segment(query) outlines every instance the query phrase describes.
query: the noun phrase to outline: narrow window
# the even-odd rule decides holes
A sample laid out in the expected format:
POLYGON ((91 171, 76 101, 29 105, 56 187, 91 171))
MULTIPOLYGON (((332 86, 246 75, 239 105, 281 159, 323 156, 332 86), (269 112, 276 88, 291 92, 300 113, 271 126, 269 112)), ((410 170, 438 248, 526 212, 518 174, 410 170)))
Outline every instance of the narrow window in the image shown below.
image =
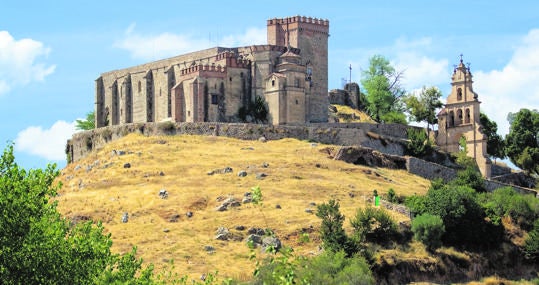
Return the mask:
POLYGON ((218 94, 211 94, 211 104, 215 104, 214 105, 218 104, 218 94))
POLYGON ((272 80, 272 84, 271 82, 273 88, 275 85, 275 80, 272 80))
POLYGON ((463 89, 459 88, 457 90, 457 100, 460 100, 458 101, 462 100, 462 90, 463 89))
POLYGON ((470 109, 466 109, 465 114, 465 123, 469 124, 470 122, 471 117, 470 113, 470 109))

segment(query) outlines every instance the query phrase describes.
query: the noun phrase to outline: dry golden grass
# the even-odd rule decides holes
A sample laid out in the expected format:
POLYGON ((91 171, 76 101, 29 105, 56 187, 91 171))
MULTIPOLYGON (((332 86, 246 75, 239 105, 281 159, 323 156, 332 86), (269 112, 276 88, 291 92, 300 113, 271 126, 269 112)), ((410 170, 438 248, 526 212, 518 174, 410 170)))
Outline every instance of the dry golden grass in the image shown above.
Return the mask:
MULTIPOLYGON (((402 170, 376 169, 354 165, 329 159, 322 149, 329 146, 290 139, 266 142, 239 140, 221 137, 187 136, 147 137, 131 134, 106 146, 82 160, 67 166, 60 176, 63 186, 57 199, 59 211, 68 218, 86 217, 102 221, 107 231, 112 233, 114 252, 127 252, 136 244, 140 256, 147 262, 154 263, 158 271, 173 259, 176 273, 196 277, 203 273, 219 271, 219 276, 246 279, 250 278, 254 268, 254 262, 248 259, 250 250, 244 241, 219 241, 214 239, 215 232, 220 225, 229 228, 232 233, 245 238, 248 233, 235 230, 236 226, 272 228, 285 245, 292 246, 297 254, 306 255, 317 254, 320 243, 318 232, 320 221, 315 215, 305 212, 307 208, 317 210, 311 203, 321 204, 333 198, 340 202, 342 212, 348 219, 353 216, 357 208, 365 206, 374 188, 382 195, 391 187, 400 195, 424 194, 431 182, 402 170), (258 185, 262 189, 263 205, 245 204, 221 213, 215 210, 218 198, 233 196, 241 201, 243 194, 258 185), (311 227, 310 242, 304 243, 299 242, 300 232, 311 227), (210 170, 233 167, 233 173, 208 175, 210 170), (161 188, 169 192, 168 199, 162 199, 157 195, 161 188), (129 212, 129 222, 123 224, 120 220, 124 212, 129 212), (269 175, 262 180, 256 179, 256 172, 269 175), (237 177, 239 170, 247 170, 247 177, 237 177), (207 244, 215 247, 215 252, 204 251, 207 244), (113 150, 126 151, 125 155, 113 155, 113 150), (186 218, 186 211, 194 212, 193 218, 186 218), (168 221, 175 215, 180 215, 177 222, 168 221), (130 163, 131 168, 124 168, 125 163, 130 163), (267 168, 262 167, 263 163, 270 164, 267 168)), ((408 218, 392 212, 397 221, 408 218)), ((344 225, 350 230, 348 220, 344 225)))
POLYGON ((339 118, 340 122, 349 123, 354 122, 358 122, 375 123, 375 121, 371 119, 371 117, 365 113, 359 110, 351 108, 350 106, 342 105, 338 105, 334 105, 337 109, 337 117, 339 118))

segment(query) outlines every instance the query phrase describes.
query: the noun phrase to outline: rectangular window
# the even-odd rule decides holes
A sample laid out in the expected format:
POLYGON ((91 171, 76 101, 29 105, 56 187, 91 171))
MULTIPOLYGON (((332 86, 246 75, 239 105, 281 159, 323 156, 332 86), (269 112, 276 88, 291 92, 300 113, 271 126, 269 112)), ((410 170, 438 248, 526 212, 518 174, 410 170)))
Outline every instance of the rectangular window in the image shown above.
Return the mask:
POLYGON ((211 94, 211 104, 215 104, 214 105, 218 104, 218 94, 211 94))

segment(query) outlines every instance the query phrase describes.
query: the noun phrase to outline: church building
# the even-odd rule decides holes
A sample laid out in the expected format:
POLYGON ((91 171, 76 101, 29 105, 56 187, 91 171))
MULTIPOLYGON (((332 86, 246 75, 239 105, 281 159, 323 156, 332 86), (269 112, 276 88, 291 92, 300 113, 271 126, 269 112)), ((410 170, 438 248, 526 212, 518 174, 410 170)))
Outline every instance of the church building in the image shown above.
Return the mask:
POLYGON ((100 127, 123 124, 167 121, 180 122, 238 122, 246 118, 240 118, 240 109, 247 110, 257 97, 262 98, 268 109, 268 124, 290 124, 328 122, 328 51, 329 21, 309 17, 295 16, 278 19, 267 20, 267 44, 238 47, 216 47, 177 56, 128 68, 105 72, 95 82, 95 105, 96 127, 100 127))
POLYGON ((452 88, 443 109, 438 114, 438 134, 436 138, 436 144, 443 150, 449 152, 459 152, 461 147, 460 142, 463 138, 466 143, 466 148, 468 156, 474 158, 483 176, 487 178, 491 177, 491 162, 487 154, 487 137, 481 132, 480 115, 480 102, 478 99, 478 94, 473 91, 472 83, 473 85, 472 75, 470 68, 465 66, 461 57, 459 65, 454 70, 452 77, 452 88))

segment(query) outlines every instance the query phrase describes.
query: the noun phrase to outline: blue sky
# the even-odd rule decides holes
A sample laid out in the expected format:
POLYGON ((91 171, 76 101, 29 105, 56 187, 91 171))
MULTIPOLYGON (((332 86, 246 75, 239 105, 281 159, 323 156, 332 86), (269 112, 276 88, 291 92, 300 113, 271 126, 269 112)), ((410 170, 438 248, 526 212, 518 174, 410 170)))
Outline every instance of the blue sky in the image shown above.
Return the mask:
POLYGON ((266 19, 300 15, 330 20, 329 57, 329 89, 340 88, 349 77, 348 66, 352 65, 352 80, 359 82, 361 69, 367 67, 369 58, 376 54, 384 55, 399 70, 404 70, 403 86, 409 91, 432 85, 438 86, 446 97, 450 89, 450 75, 462 52, 465 61, 470 63, 475 82, 474 89, 479 95, 482 111, 498 123, 501 135, 508 133, 507 112, 517 112, 521 108, 539 109, 539 2, 535 1, 368 1, 194 1, 70 1, 5 1, 0 6, 0 146, 3 150, 9 142, 14 142, 17 162, 25 168, 42 168, 48 163, 57 163, 59 167, 65 166, 65 142, 74 132, 74 121, 92 110, 94 102, 94 81, 101 73, 214 46, 240 46, 266 43, 266 19))

